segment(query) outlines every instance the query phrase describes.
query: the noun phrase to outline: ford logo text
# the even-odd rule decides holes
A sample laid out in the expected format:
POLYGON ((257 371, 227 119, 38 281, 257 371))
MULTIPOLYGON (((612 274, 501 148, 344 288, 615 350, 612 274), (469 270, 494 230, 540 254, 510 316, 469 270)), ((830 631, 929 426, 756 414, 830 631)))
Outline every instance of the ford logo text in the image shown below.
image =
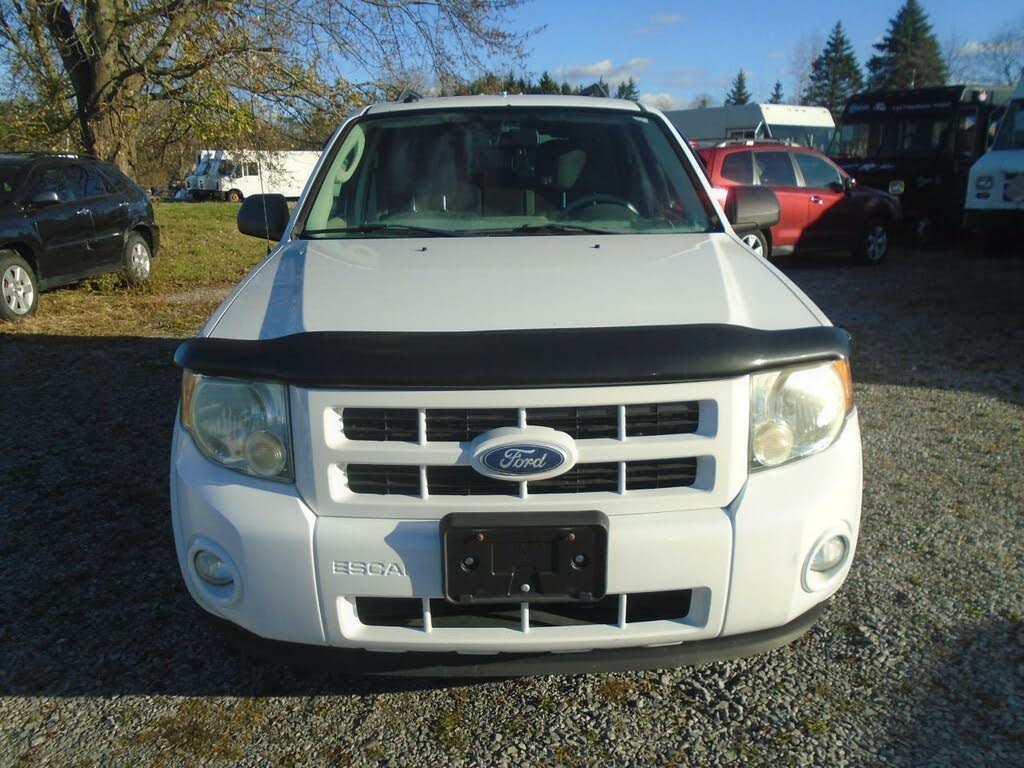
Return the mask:
POLYGON ((565 463, 566 457, 562 452, 550 447, 535 445, 506 445, 494 448, 486 452, 481 458, 481 463, 493 472, 505 475, 522 476, 551 472, 565 463))

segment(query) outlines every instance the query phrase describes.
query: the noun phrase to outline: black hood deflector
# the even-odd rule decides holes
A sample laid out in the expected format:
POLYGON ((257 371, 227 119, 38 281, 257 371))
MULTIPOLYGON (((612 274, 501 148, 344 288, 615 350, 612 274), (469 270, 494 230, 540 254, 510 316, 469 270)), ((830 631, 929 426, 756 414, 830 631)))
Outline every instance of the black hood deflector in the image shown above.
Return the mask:
POLYGON ((193 338, 178 346, 174 360, 179 367, 207 375, 282 382, 305 387, 400 389, 472 389, 573 387, 667 383, 731 378, 767 369, 849 357, 850 335, 833 325, 772 331, 725 324, 612 327, 460 332, 309 332, 262 340, 193 338))

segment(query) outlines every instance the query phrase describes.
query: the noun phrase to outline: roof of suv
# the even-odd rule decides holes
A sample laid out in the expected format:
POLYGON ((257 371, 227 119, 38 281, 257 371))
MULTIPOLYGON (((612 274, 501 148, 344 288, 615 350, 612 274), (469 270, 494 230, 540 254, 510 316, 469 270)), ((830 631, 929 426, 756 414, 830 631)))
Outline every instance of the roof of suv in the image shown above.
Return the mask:
POLYGON ((517 95, 484 95, 422 98, 401 102, 388 102, 370 105, 363 114, 376 114, 389 112, 497 107, 567 107, 591 109, 617 110, 637 112, 643 111, 640 105, 632 101, 600 97, 549 95, 521 94, 517 95))

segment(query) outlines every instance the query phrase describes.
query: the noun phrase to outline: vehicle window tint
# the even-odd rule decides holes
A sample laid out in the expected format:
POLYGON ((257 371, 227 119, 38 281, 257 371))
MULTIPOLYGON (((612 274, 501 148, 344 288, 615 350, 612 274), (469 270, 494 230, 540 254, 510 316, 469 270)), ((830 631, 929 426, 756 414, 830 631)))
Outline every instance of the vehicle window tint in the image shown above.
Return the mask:
POLYGON ((978 122, 978 111, 976 107, 961 113, 957 121, 956 150, 963 155, 974 155, 977 140, 978 122))
POLYGON ((66 168, 52 167, 36 171, 33 175, 30 187, 30 196, 46 192, 56 192, 59 200, 64 201, 74 199, 74 195, 68 181, 66 168))
POLYGON ((804 186, 815 188, 826 188, 837 183, 842 184, 842 179, 840 172, 830 163, 822 158, 812 155, 798 152, 795 157, 804 179, 804 186))
POLYGON ((753 184, 753 172, 750 152, 734 152, 727 155, 723 160, 721 170, 721 176, 732 181, 742 184, 748 185, 753 184))
POLYGON ((87 196, 88 181, 88 177, 85 167, 78 165, 68 165, 61 169, 63 171, 65 179, 65 185, 68 195, 69 200, 79 199, 87 196))
POLYGON ((784 151, 772 151, 768 152, 754 152, 754 161, 757 167, 759 183, 766 186, 797 186, 795 172, 788 153, 784 151))
POLYGON ((87 166, 78 166, 82 176, 84 198, 110 194, 113 190, 109 182, 96 168, 87 166))

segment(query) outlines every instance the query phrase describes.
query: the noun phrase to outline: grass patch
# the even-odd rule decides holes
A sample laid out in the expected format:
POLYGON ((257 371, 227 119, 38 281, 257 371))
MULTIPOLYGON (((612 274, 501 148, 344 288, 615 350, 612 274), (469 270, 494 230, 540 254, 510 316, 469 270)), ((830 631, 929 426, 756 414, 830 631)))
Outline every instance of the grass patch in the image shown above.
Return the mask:
POLYGON ((194 335, 227 293, 265 255, 266 245, 261 240, 241 235, 236 228, 237 203, 159 203, 155 205, 156 220, 161 229, 161 248, 153 261, 151 277, 146 285, 131 289, 119 274, 103 275, 42 294, 36 315, 28 320, 0 325, 0 333, 75 336, 149 336, 182 337, 194 335))
POLYGON ((617 677, 609 676, 605 676, 595 685, 595 691, 598 698, 606 702, 620 706, 626 703, 634 688, 633 684, 628 681, 617 677))
POLYGON ((183 763, 236 762, 244 755, 242 749, 248 731, 263 722, 265 715, 260 700, 242 699, 229 706, 218 705, 207 699, 187 699, 173 712, 160 715, 132 739, 137 745, 156 747, 160 752, 151 764, 155 766, 183 763))

